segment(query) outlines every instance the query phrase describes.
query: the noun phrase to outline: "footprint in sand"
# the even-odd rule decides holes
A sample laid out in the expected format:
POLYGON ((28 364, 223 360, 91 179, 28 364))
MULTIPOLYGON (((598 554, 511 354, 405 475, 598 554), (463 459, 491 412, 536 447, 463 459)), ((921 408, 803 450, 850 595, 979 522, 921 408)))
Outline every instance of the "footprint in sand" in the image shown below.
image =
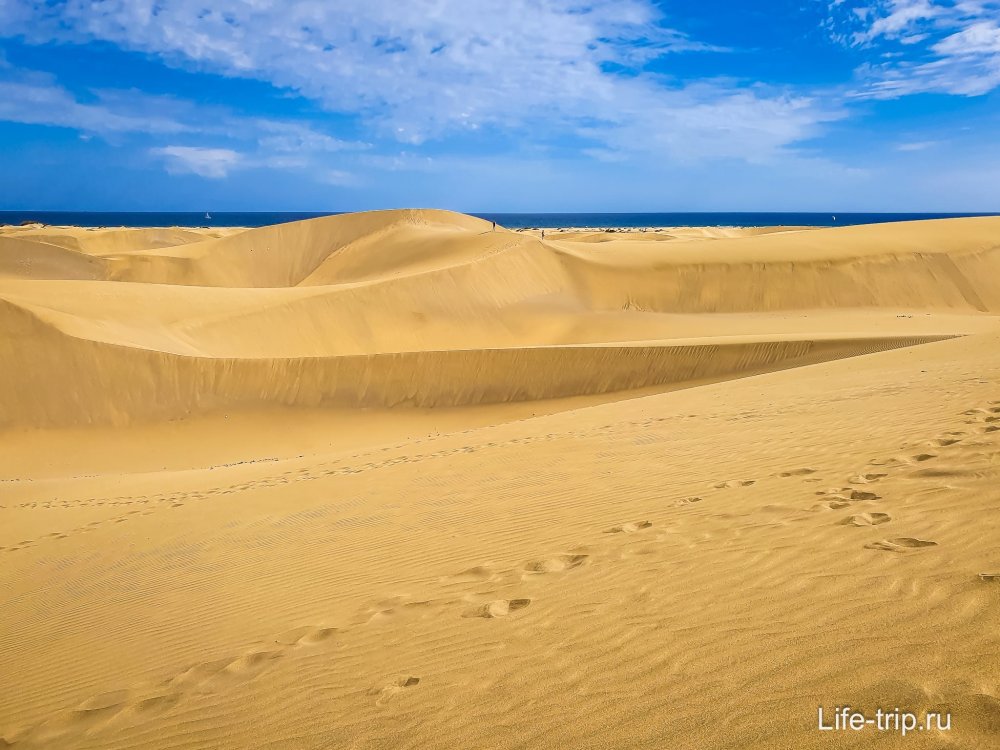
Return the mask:
POLYGON ((162 711, 166 710, 180 702, 182 696, 178 693, 166 693, 147 697, 137 701, 133 706, 133 710, 137 713, 146 714, 157 711, 162 711))
POLYGON ((849 499, 853 501, 872 501, 879 500, 880 496, 873 492, 854 490, 850 490, 849 499))
POLYGON ((955 437, 945 437, 943 438, 938 438, 930 441, 929 445, 940 447, 947 447, 961 442, 961 438, 955 437))
POLYGON ((604 533, 633 533, 652 527, 652 522, 645 520, 643 521, 626 523, 612 527, 604 533))
POLYGON ((247 678, 254 675, 263 669, 268 663, 281 657, 283 652, 279 650, 262 650, 249 652, 227 664, 222 671, 226 674, 233 677, 247 678))
POLYGON ((830 500, 819 502, 811 509, 815 511, 823 509, 835 510, 839 510, 849 506, 850 502, 845 499, 830 499, 830 500))
POLYGON ((713 489, 723 489, 737 487, 746 487, 755 484, 756 480, 748 479, 746 480, 727 480, 713 485, 713 489))
POLYGON ((904 552, 908 550, 934 546, 938 546, 936 542, 909 537, 896 537, 889 539, 885 539, 863 545, 867 549, 896 552, 904 552))
POLYGON ((878 467, 898 467, 907 465, 911 462, 900 457, 892 457, 887 459, 877 458, 870 459, 867 463, 869 466, 878 467))
POLYGON ((383 603, 383 609, 368 610, 371 614, 367 618, 363 617, 355 622, 359 624, 365 624, 378 625, 407 616, 412 617, 425 617, 438 602, 430 600, 404 601, 398 597, 383 603))
POLYGON ((923 462, 937 457, 936 454, 930 453, 921 453, 911 457, 911 460, 917 462, 923 462))
POLYGON ((850 525, 859 527, 880 525, 889 522, 891 518, 890 514, 878 512, 854 514, 840 522, 844 525, 850 525))
POLYGON ((829 488, 825 490, 818 491, 814 494, 821 496, 825 496, 834 501, 846 502, 853 501, 857 502, 866 501, 873 501, 881 499, 882 497, 873 492, 858 490, 848 487, 840 488, 829 488))
POLYGON ((531 599, 525 598, 506 600, 505 599, 495 600, 476 607, 465 612, 462 617, 469 618, 482 618, 491 619, 504 617, 513 612, 525 608, 531 603, 531 599))
POLYGON ((412 675, 406 675, 395 678, 389 685, 380 688, 373 688, 368 693, 378 695, 376 705, 380 706, 390 701, 403 690, 409 688, 416 686, 420 683, 420 678, 412 675))
POLYGON ((337 628, 317 626, 303 626, 281 634, 275 641, 282 645, 288 646, 311 645, 320 643, 330 638, 337 632, 337 628))
POLYGON ((222 673, 231 660, 221 659, 210 662, 204 662, 193 666, 177 675, 166 683, 169 687, 181 689, 190 689, 199 687, 204 684, 209 682, 222 673))
POLYGON ((22 740, 28 739, 32 746, 53 747, 61 747, 63 743, 55 744, 54 740, 70 736, 89 733, 95 730, 98 726, 129 708, 130 691, 120 690, 94 696, 80 704, 75 709, 58 714, 48 720, 29 729, 15 741, 7 741, 0 738, 0 747, 12 747, 22 740))
POLYGON ((849 480, 850 483, 855 484, 863 484, 876 482, 881 479, 887 476, 887 474, 870 472, 871 473, 864 473, 856 475, 849 480))
POLYGON ((586 563, 589 557, 587 554, 565 554, 541 560, 529 562, 524 567, 525 571, 531 573, 549 573, 566 571, 580 566, 586 563))
POLYGON ((167 686, 183 690, 200 687, 209 683, 215 684, 235 680, 249 680, 262 671, 273 661, 282 656, 282 650, 262 650, 249 652, 235 659, 223 659, 197 664, 186 670, 167 682, 167 686))
POLYGON ((130 697, 130 691, 126 690, 117 690, 93 696, 76 707, 75 712, 84 713, 107 713, 114 709, 119 709, 124 708, 130 697))
POLYGON ((693 496, 691 497, 686 497, 679 500, 674 503, 675 506, 685 506, 703 501, 701 497, 693 496))
POLYGON ((801 468, 785 471, 778 474, 779 477, 786 478, 800 476, 804 476, 816 473, 817 469, 807 468, 801 468))
POLYGON ((445 584, 458 584, 483 583, 495 580, 498 575, 495 571, 486 566, 475 566, 456 574, 442 578, 441 582, 445 584))

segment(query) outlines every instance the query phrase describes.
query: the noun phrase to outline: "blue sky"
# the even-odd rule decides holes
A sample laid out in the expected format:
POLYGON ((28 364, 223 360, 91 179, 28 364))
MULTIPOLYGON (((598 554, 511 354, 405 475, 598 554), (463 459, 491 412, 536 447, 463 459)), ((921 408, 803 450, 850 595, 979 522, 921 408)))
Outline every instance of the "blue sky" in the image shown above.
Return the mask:
POLYGON ((1000 0, 984 0, 682 0, 99 0, 1 0, 0 10, 0 210, 213 210, 318 211, 423 206, 469 211, 694 211, 699 210, 1000 211, 1000 0))

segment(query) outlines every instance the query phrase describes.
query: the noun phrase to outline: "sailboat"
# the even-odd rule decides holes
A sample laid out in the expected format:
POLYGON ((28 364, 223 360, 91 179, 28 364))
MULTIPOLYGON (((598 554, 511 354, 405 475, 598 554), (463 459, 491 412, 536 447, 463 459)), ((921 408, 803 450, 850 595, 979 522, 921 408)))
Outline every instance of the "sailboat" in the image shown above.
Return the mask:
POLYGON ((205 217, 206 220, 211 220, 211 218, 212 218, 208 212, 206 212, 205 217))

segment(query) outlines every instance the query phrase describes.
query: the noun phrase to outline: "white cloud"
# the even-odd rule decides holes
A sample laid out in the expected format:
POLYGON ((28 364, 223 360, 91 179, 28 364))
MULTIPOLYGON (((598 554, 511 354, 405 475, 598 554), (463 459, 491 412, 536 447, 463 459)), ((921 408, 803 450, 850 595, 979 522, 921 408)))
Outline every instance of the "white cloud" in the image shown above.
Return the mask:
POLYGON ((834 106, 821 106, 813 98, 771 94, 763 95, 751 90, 738 91, 720 84, 699 84, 680 91, 672 91, 655 94, 641 81, 625 88, 614 112, 609 114, 613 127, 602 125, 584 131, 616 151, 666 155, 678 162, 690 162, 710 158, 733 158, 758 163, 769 161, 784 152, 786 145, 816 135, 821 122, 837 119, 844 114, 834 106))
POLYGON ((173 170, 193 173, 208 177, 223 177, 233 166, 261 166, 284 170, 307 170, 314 166, 323 167, 324 157, 335 152, 362 151, 370 144, 338 139, 305 122, 242 116, 224 107, 206 105, 168 96, 152 96, 136 90, 93 89, 84 93, 85 100, 62 86, 48 73, 10 69, 0 81, 0 121, 70 128, 78 131, 84 141, 98 137, 118 143, 128 138, 135 140, 171 140, 171 146, 151 149, 173 170), (226 144, 236 145, 245 155, 238 160, 226 160, 226 152, 237 153, 226 144), (179 137, 194 143, 176 143, 179 137))
POLYGON ((345 141, 318 131, 306 125, 284 121, 259 119, 254 121, 255 130, 259 133, 258 142, 265 149, 280 152, 333 152, 365 149, 369 148, 370 144, 359 142, 345 141))
POLYGON ((250 169, 311 170, 315 179, 322 183, 341 186, 357 186, 361 181, 353 174, 343 170, 330 168, 312 158, 311 154, 283 153, 241 152, 228 148, 223 148, 172 145, 148 149, 150 154, 163 160, 168 172, 172 174, 194 174, 202 177, 214 179, 227 177, 232 171, 250 169))
POLYGON ((402 151, 395 153, 380 153, 365 154, 358 159, 359 163, 365 167, 381 171, 392 172, 428 172, 441 171, 435 159, 429 156, 424 156, 408 151, 402 151))
POLYGON ((324 183, 340 187, 354 187, 359 185, 360 181, 357 176, 344 170, 330 169, 320 175, 319 180, 324 183))
POLYGON ((865 49, 899 45, 879 54, 884 63, 861 65, 858 73, 866 88, 857 95, 875 98, 895 98, 911 94, 927 92, 972 96, 984 94, 1000 86, 1000 3, 995 0, 887 0, 845 13, 842 2, 831 6, 831 27, 835 39, 865 49))
POLYGON ((916 141, 900 143, 895 147, 897 151, 908 152, 922 151, 935 146, 940 142, 937 141, 916 141))
POLYGON ((230 149, 181 146, 168 146, 151 149, 152 155, 162 157, 166 160, 167 171, 173 174, 182 174, 189 173, 208 178, 221 178, 226 177, 230 170, 239 165, 243 158, 242 155, 230 149))
POLYGON ((972 24, 934 45, 933 50, 943 56, 988 55, 1000 55, 1000 26, 995 22, 981 21, 972 24))
POLYGON ((866 31, 859 36, 858 41, 869 41, 880 36, 905 40, 910 38, 906 33, 919 22, 939 18, 946 12, 945 8, 929 0, 891 0, 883 15, 878 15, 876 11, 873 15, 875 19, 866 31))
POLYGON ((138 132, 160 134, 175 134, 190 131, 191 127, 166 114, 160 114, 148 109, 149 98, 136 92, 130 102, 115 102, 99 95, 94 103, 82 103, 68 91, 43 75, 32 75, 20 80, 0 80, 0 120, 31 124, 49 125, 73 128, 88 134, 101 134, 106 135, 138 132))
MULTIPOLYGON (((459 133, 512 132, 537 145, 567 135, 587 138, 580 150, 654 152, 669 158, 764 158, 814 132, 816 125, 838 115, 809 97, 789 97, 780 91, 748 90, 736 81, 689 87, 644 71, 645 63, 668 54, 720 51, 669 27, 652 0, 413 0, 403 3, 380 0, 297 0, 218 0, 208 5, 200 0, 61 0, 40 4, 30 0, 11 0, 21 10, 12 14, 9 29, 32 42, 101 40, 158 57, 168 64, 262 80, 312 99, 327 110, 358 116, 373 137, 415 146, 459 133)), ((303 137, 287 133, 267 135, 261 144, 275 151, 293 151, 303 137)), ((329 151, 341 148, 336 142, 312 143, 313 148, 329 151)))

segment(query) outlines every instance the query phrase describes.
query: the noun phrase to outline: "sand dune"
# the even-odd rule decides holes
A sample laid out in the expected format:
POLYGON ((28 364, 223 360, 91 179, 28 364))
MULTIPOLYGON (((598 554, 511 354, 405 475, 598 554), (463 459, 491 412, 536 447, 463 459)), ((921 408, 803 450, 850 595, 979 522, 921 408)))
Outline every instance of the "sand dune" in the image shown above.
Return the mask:
POLYGON ((32 241, 14 236, 7 236, 0 234, 0 279, 80 279, 97 280, 105 277, 105 268, 100 261, 83 253, 57 245, 32 241))
POLYGON ((992 748, 1000 744, 1000 544, 1000 219, 966 219, 827 229, 672 229, 647 233, 511 232, 457 213, 412 210, 346 215, 249 230, 0 228, 0 701, 0 747, 59 748, 855 747, 992 748), (911 733, 821 733, 816 708, 950 710, 952 730, 911 733))
POLYGON ((177 227, 161 228, 86 228, 36 225, 0 227, 0 236, 24 239, 40 243, 54 245, 93 255, 112 255, 117 253, 171 247, 204 240, 234 235, 243 232, 243 228, 181 228, 177 227))
MULTIPOLYGON (((991 244, 997 220, 977 219, 766 234, 676 245, 637 241, 591 244, 580 238, 546 241, 506 231, 491 232, 488 222, 447 212, 394 211, 330 217, 195 241, 187 231, 132 230, 131 244, 152 245, 176 235, 180 245, 110 254, 67 249, 49 244, 52 233, 8 237, 8 274, 21 277, 0 280, 0 321, 13 334, 0 342, 0 356, 28 365, 0 370, 0 425, 48 426, 171 418, 259 402, 293 406, 454 406, 568 396, 691 382, 913 344, 983 328, 974 314, 1000 311, 1000 249, 991 244), (18 263, 37 245, 46 278, 18 263), (804 319, 792 327, 760 315, 794 311, 804 319), (869 319, 836 318, 819 311, 856 309, 868 311, 869 319), (905 327, 885 320, 918 311, 905 327), (753 320, 720 319, 702 314, 744 314, 753 320), (62 373, 67 367, 76 374, 69 388, 62 373), (950 314, 946 327, 933 315, 950 314)), ((107 233, 112 248, 124 242, 120 231, 107 233)))

